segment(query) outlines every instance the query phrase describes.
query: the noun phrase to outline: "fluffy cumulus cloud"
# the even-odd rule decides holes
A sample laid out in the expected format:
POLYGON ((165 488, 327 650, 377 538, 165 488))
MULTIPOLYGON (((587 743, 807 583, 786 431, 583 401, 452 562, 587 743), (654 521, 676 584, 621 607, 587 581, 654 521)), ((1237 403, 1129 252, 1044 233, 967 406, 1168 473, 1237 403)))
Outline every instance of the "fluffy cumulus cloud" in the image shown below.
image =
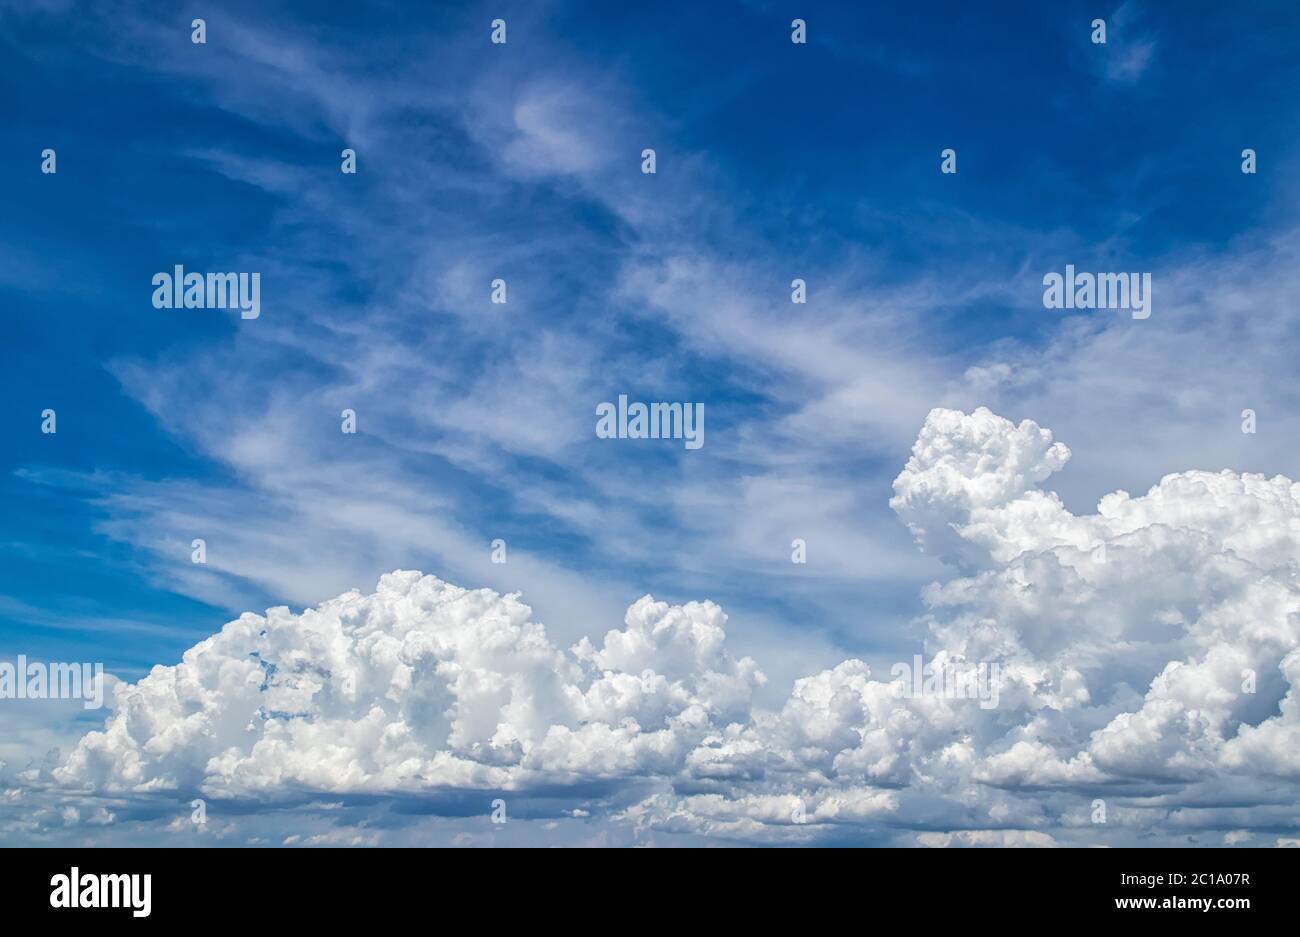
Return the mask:
POLYGON ((518 790, 531 786, 597 779, 674 775, 712 730, 748 716, 751 691, 764 677, 751 659, 735 660, 725 652, 725 614, 710 602, 671 607, 645 596, 628 610, 624 629, 609 632, 600 648, 585 639, 566 653, 554 646, 518 596, 461 588, 418 572, 398 571, 382 577, 374 594, 347 593, 297 616, 284 607, 242 616, 185 653, 180 665, 156 668, 138 683, 117 689, 114 714, 103 731, 89 733, 53 775, 58 782, 112 792, 191 790, 214 797, 275 797, 288 792, 414 792, 443 788, 518 790))
MULTIPOLYGON (((773 842, 859 841, 937 846, 1050 845, 1217 831, 1243 842, 1290 823, 1278 805, 1293 802, 1300 763, 1300 488, 1287 478, 1197 470, 1166 476, 1140 498, 1121 491, 1103 497, 1094 514, 1074 515, 1044 484, 1071 456, 1048 430, 979 411, 934 410, 925 422, 890 502, 921 548, 952 563, 953 577, 925 589, 923 661, 970 674, 984 667, 985 684, 925 682, 902 666, 880 674, 856 658, 798 680, 780 709, 758 707, 753 692, 766 680, 757 662, 726 650, 727 615, 710 601, 671 606, 647 596, 628 608, 623 627, 565 649, 556 645, 519 596, 465 589, 414 571, 386 574, 371 595, 350 592, 297 615, 283 608, 242 616, 185 653, 181 662, 116 688, 111 718, 54 765, 28 772, 26 784, 67 797, 205 796, 225 801, 279 802, 334 796, 430 797, 459 791, 558 798, 553 815, 604 823, 632 837, 677 834, 773 842)), ((76 810, 111 825, 114 816, 86 800, 76 810)))

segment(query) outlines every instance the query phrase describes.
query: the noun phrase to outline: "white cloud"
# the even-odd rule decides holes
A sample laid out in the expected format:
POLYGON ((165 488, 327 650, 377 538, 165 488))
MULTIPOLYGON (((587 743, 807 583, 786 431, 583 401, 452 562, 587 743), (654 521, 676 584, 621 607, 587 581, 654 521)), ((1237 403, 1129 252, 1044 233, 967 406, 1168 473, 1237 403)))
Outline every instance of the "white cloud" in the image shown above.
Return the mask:
POLYGON ((934 848, 1024 847, 1050 848, 1059 845, 1050 835, 1036 831, 1008 830, 1000 831, 961 831, 954 833, 918 833, 917 840, 919 845, 934 848))
POLYGON ((262 616, 245 614, 187 652, 178 666, 156 668, 137 684, 118 689, 116 711, 103 731, 88 734, 54 775, 59 782, 112 792, 190 790, 221 797, 264 796, 300 788, 333 792, 406 791, 440 788, 518 788, 551 780, 675 772, 713 724, 746 716, 751 688, 764 679, 751 660, 732 660, 723 649, 723 612, 710 603, 673 607, 644 598, 629 609, 626 630, 610 632, 599 649, 585 640, 568 655, 556 648, 516 595, 466 590, 415 572, 384 575, 374 595, 348 593, 298 616, 281 607, 262 616))
POLYGON ((1230 804, 1240 840, 1242 802, 1278 803, 1277 785, 1299 781, 1300 683, 1300 487, 1282 477, 1197 472, 1166 476, 1143 497, 1109 494, 1093 515, 1075 516, 1039 484, 1065 464, 1070 452, 1031 420, 1014 424, 989 412, 932 411, 895 486, 894 506, 928 549, 961 554, 967 573, 926 589, 926 655, 1001 666, 999 705, 984 709, 976 700, 905 696, 905 677, 882 678, 857 659, 797 680, 781 708, 757 707, 753 692, 765 681, 757 662, 727 652, 727 615, 710 601, 671 606, 644 596, 628 610, 623 628, 561 650, 516 595, 463 589, 413 571, 386 574, 373 594, 348 593, 296 616, 284 608, 242 617, 134 685, 122 685, 104 732, 90 732, 47 778, 66 791, 115 796, 170 792, 254 800, 301 798, 302 792, 420 794, 454 791, 572 789, 559 817, 585 817, 596 810, 638 835, 661 833, 802 843, 856 829, 857 835, 930 846, 1049 845, 1153 828, 1194 832, 1197 810, 1221 830, 1216 803, 1230 804), (1099 795, 1112 804, 1106 828, 1089 823, 1090 803, 1099 795), (620 793, 602 806, 582 799, 593 781, 620 793))

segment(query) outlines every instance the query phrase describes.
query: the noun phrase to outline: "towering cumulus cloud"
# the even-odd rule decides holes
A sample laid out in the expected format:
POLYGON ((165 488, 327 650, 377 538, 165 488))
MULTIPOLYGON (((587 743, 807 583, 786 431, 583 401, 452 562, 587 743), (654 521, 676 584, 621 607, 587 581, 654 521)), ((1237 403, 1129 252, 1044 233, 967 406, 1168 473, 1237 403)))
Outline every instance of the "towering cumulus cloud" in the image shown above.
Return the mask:
POLYGON ((1300 487, 1285 478, 1196 471, 1167 476, 1140 498, 1119 491, 1102 498, 1096 514, 1075 517, 1043 484, 1071 455, 1047 430, 980 411, 932 411, 894 488, 893 507, 924 549, 952 562, 955 577, 925 589, 925 660, 948 665, 998 665, 997 704, 917 688, 908 675, 875 674, 859 659, 798 680, 779 711, 760 710, 751 699, 764 677, 755 661, 728 654, 724 611, 708 601, 672 607, 644 596, 628 610, 623 628, 565 650, 554 646, 518 596, 464 589, 416 572, 391 572, 369 596, 350 592, 296 616, 283 608, 242 616, 137 684, 119 686, 105 731, 88 733, 52 775, 61 790, 104 793, 193 792, 221 798, 275 800, 319 793, 572 790, 596 782, 623 795, 608 799, 607 820, 624 828, 795 842, 831 839, 945 845, 1131 841, 1150 832, 1277 828, 1274 804, 1293 802, 1300 769, 1300 487))

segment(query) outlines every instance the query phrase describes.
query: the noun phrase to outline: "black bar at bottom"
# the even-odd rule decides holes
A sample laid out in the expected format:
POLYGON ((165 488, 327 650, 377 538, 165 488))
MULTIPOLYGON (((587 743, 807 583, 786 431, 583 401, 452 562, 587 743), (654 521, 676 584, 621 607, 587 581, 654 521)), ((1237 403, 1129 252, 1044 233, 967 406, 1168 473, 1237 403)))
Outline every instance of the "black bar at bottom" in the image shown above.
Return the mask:
POLYGON ((613 855, 581 851, 489 850, 10 849, 1 851, 0 906, 8 923, 33 918, 75 926, 114 921, 131 927, 164 924, 327 923, 380 911, 385 915, 427 913, 431 905, 488 912, 492 921, 535 918, 541 908, 558 924, 575 912, 593 924, 592 912, 642 916, 646 923, 696 907, 746 917, 818 903, 825 910, 849 901, 859 914, 922 914, 927 923, 970 920, 970 914, 1045 912, 1057 920, 1139 917, 1148 923, 1199 916, 1204 924, 1229 926, 1291 911, 1296 864, 1291 850, 731 850, 623 851, 613 855))

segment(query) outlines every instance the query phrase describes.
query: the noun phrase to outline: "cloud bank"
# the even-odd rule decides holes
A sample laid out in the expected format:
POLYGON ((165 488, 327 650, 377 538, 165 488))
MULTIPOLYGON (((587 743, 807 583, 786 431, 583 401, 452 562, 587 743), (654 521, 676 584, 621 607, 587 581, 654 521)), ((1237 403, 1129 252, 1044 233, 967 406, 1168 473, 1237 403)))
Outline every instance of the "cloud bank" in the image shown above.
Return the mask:
POLYGON ((385 574, 372 594, 349 592, 297 615, 282 607, 243 615, 135 684, 118 684, 105 730, 87 733, 65 759, 20 776, 28 790, 66 797, 204 797, 231 803, 273 804, 329 797, 481 795, 483 817, 492 797, 558 796, 556 814, 614 826, 630 837, 678 834, 780 843, 848 841, 950 846, 1122 842, 1144 837, 1223 832, 1235 843, 1296 826, 1289 810, 1300 772, 1300 486, 1285 477, 1191 471, 1166 476, 1139 498, 1119 490, 1102 498, 1094 515, 1076 516, 1043 484, 1070 459, 1069 449, 1032 421, 1013 423, 983 408, 968 413, 936 408, 926 419, 889 502, 923 550, 952 563, 953 577, 925 588, 924 653, 928 661, 999 665, 998 705, 909 692, 909 680, 853 659, 797 680, 780 709, 759 708, 753 694, 766 680, 758 661, 728 652, 725 611, 708 601, 672 606, 645 595, 604 638, 558 647, 518 595, 467 589, 410 570, 385 574))

